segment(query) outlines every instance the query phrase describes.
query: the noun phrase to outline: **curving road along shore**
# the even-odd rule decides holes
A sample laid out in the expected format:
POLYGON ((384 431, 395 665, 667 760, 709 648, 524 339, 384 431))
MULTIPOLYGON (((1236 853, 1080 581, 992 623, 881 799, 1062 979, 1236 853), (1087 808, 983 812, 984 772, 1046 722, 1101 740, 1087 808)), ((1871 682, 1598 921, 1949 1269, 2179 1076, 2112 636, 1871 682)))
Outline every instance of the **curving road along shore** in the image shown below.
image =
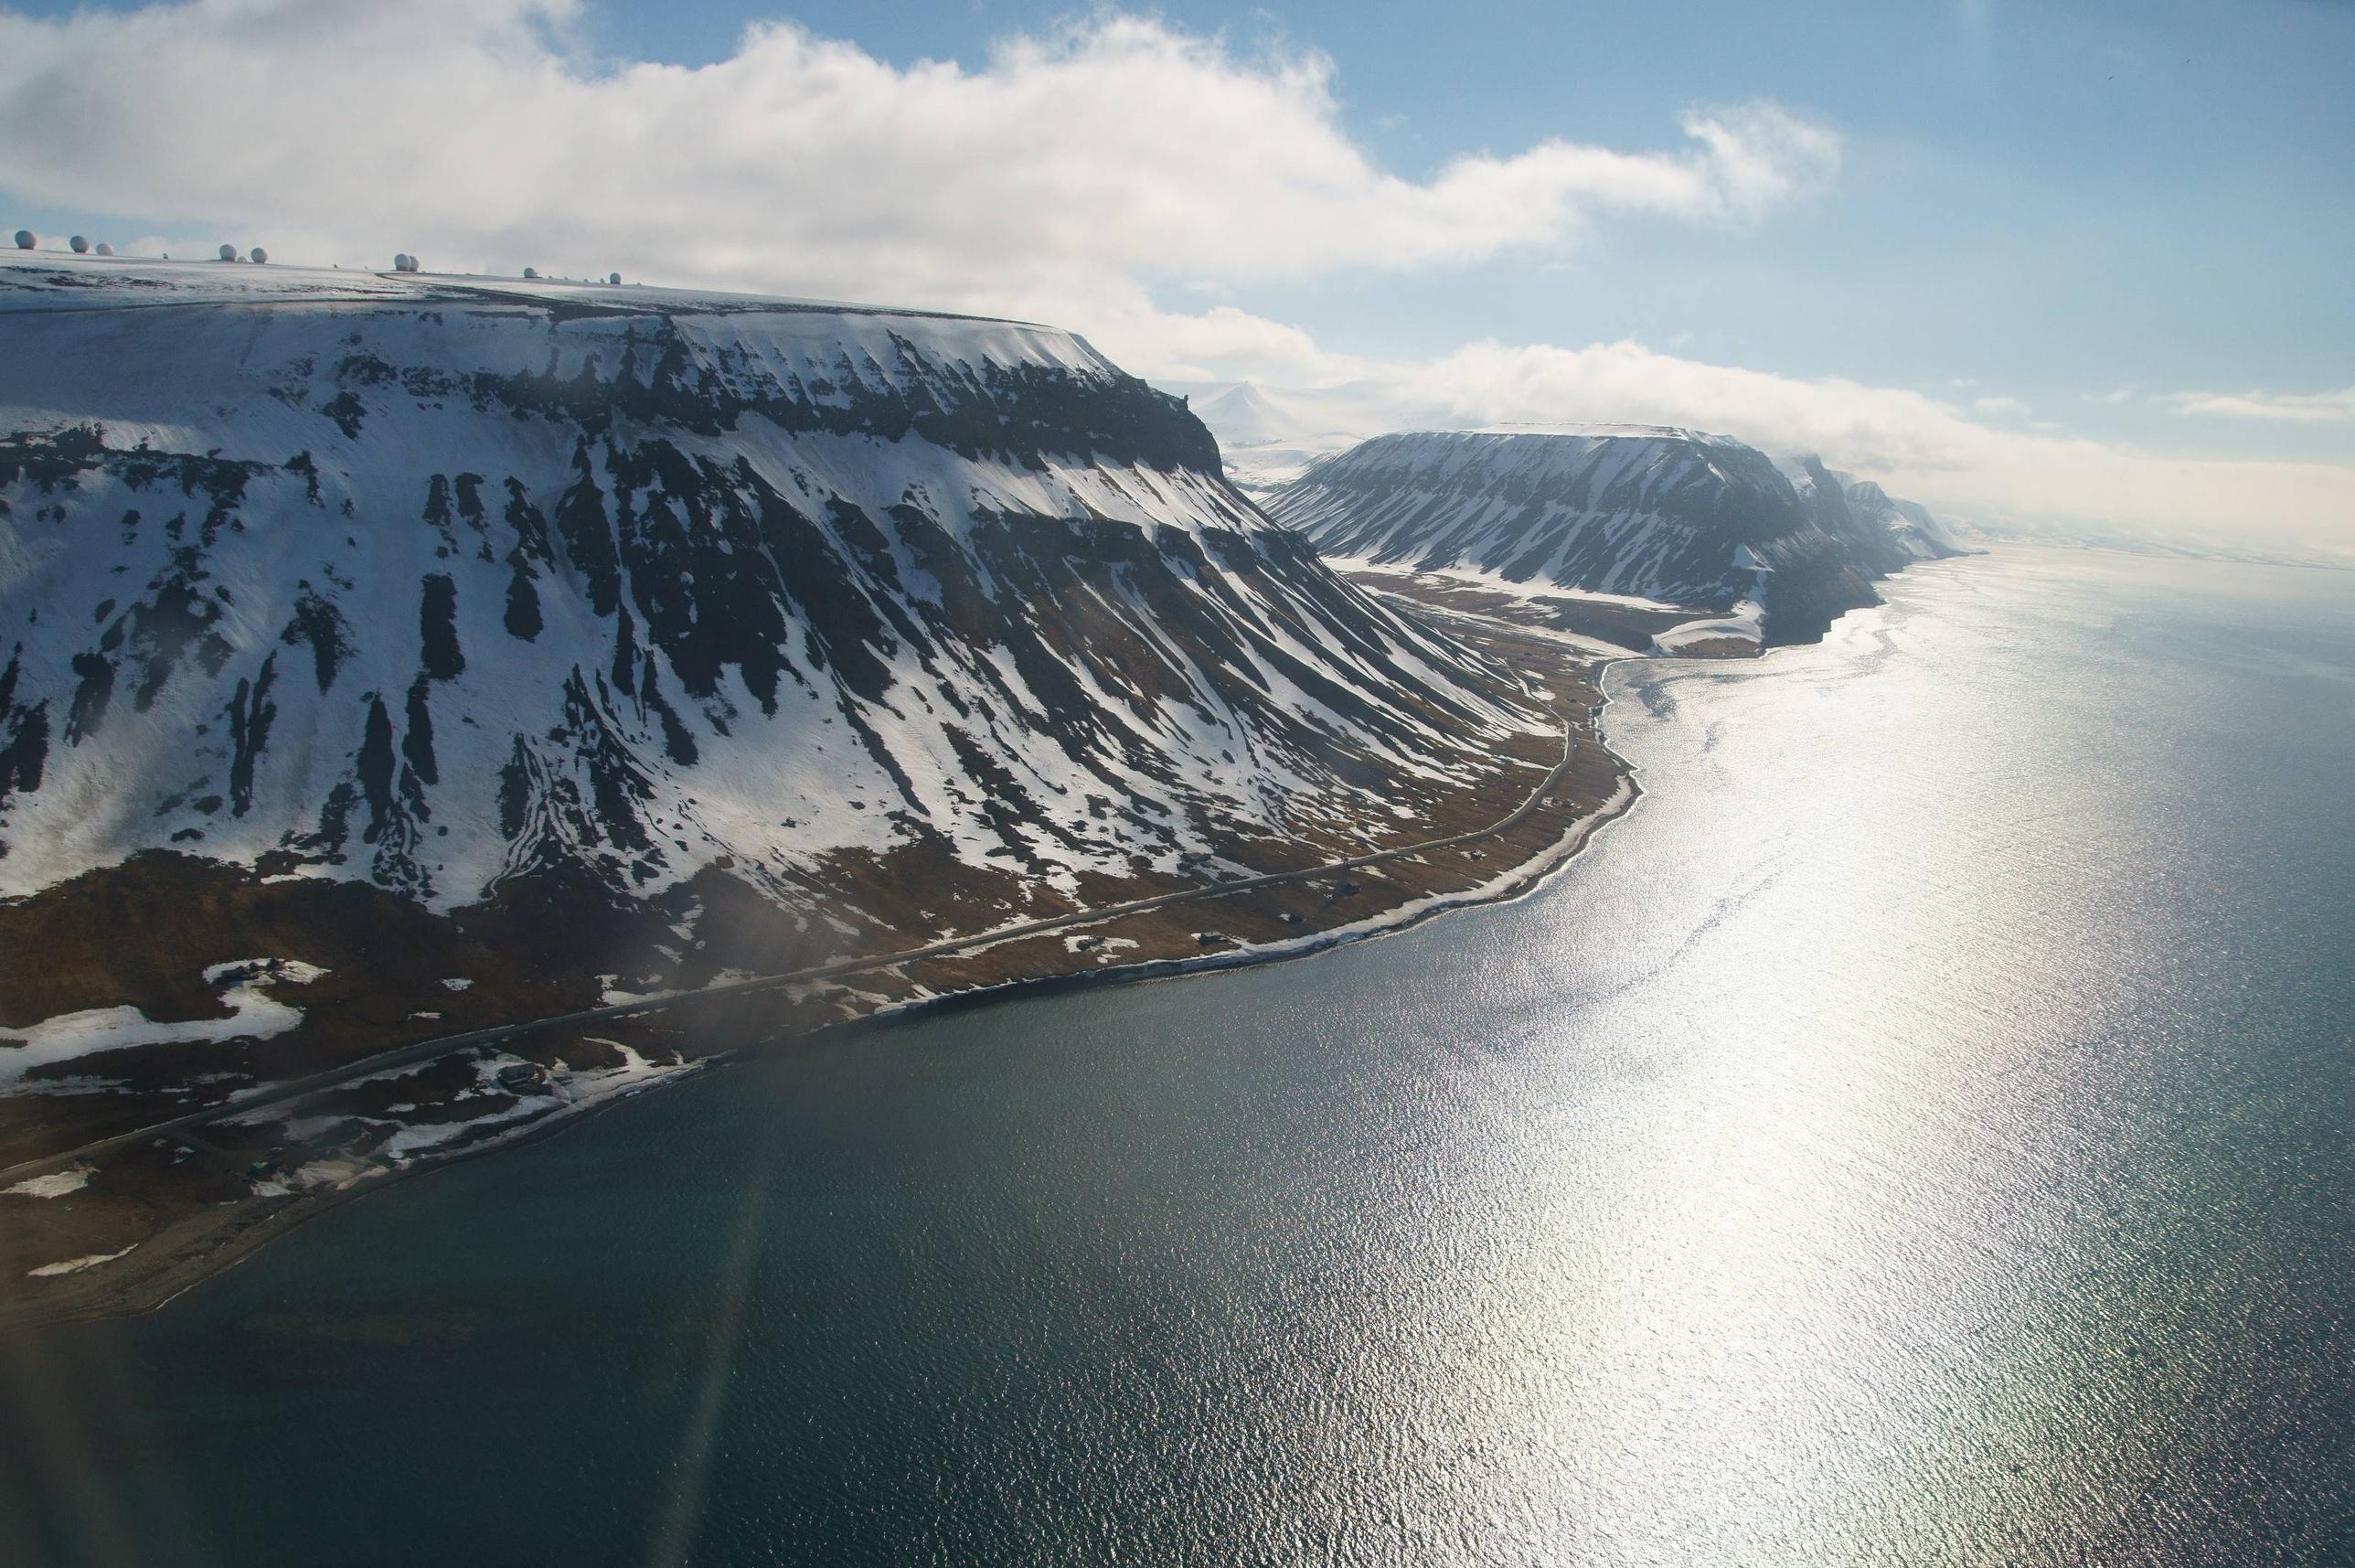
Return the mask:
POLYGON ((1510 832, 1560 788, 1573 761, 1579 725, 1564 712, 1561 758, 1514 811, 1483 827, 1309 867, 1216 881, 1204 886, 945 940, 894 953, 858 957, 638 1001, 591 1008, 435 1038, 376 1053, 314 1074, 272 1083, 243 1096, 1 1168, 0 1187, 144 1140, 198 1128, 210 1122, 293 1102, 362 1077, 552 1029, 653 1014, 674 1008, 879 971, 922 959, 953 955, 1018 939, 1105 922, 1137 913, 1284 883, 1323 878, 1429 852, 1465 846, 1510 832))

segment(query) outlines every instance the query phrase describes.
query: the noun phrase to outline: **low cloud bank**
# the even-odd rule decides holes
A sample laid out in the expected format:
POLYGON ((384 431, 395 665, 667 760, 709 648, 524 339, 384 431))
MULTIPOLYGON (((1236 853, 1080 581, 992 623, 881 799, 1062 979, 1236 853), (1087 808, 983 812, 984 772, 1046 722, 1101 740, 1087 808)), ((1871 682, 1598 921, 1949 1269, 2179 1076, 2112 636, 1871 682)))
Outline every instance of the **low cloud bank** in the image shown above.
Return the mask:
POLYGON ((1776 453, 1808 452, 1965 520, 2007 527, 2042 525, 2086 536, 2135 532, 2170 544, 2325 557, 2355 556, 2355 469, 2329 464, 2189 458, 2017 426, 2009 409, 1977 410, 1916 391, 1836 379, 1805 379, 1688 359, 1625 341, 1578 348, 1480 342, 1425 362, 1373 361, 1327 355, 1275 327, 1256 335, 1231 320, 1205 334, 1184 323, 1167 336, 1183 346, 1235 347, 1236 357, 1180 362, 1172 372, 1182 379, 1258 379, 1305 412, 1304 426, 1361 432, 1518 422, 1619 421, 1676 425, 1730 434, 1776 453))

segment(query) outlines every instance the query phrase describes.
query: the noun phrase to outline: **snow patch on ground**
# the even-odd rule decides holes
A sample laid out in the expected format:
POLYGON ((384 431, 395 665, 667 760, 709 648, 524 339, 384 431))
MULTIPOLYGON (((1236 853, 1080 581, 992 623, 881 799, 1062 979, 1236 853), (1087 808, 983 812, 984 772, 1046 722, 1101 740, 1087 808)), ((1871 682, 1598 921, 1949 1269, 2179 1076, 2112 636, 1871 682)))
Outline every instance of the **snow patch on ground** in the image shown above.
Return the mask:
POLYGON ((246 982, 250 980, 279 981, 302 985, 312 984, 330 972, 327 968, 298 960, 261 957, 229 961, 207 966, 201 973, 208 983, 218 986, 232 981, 246 982))
POLYGON ((70 1097, 105 1093, 133 1093, 135 1090, 118 1080, 84 1074, 9 1086, 5 1092, 23 1096, 70 1097))
POLYGON ((91 1166, 77 1166, 65 1170, 32 1177, 0 1190, 0 1194, 48 1199, 62 1197, 87 1187, 95 1170, 91 1166))
POLYGON ((656 990, 643 992, 634 992, 619 988, 619 975, 599 976, 602 986, 601 1000, 603 1006, 624 1006, 667 999, 686 993, 671 990, 656 990))
POLYGON ((1755 645, 1763 641, 1763 605, 1755 599, 1742 601, 1729 616, 1684 623, 1655 636, 1654 650, 1668 653, 1705 641, 1731 638, 1743 640, 1755 645))
POLYGON ((1686 607, 1665 601, 1636 594, 1608 592, 1567 587, 1542 581, 1516 581, 1469 566, 1452 566, 1440 571, 1427 571, 1358 558, 1329 556, 1327 560, 1338 571, 1394 576, 1411 581, 1421 577, 1464 584, 1526 603, 1592 603, 1646 611, 1675 613, 1686 607))
POLYGON ((293 1183, 305 1192, 345 1190, 368 1179, 384 1174, 385 1168, 372 1161, 337 1157, 306 1162, 292 1174, 293 1183))
POLYGON ((1068 953, 1092 955, 1100 962, 1121 951, 1135 949, 1140 945, 1135 939, 1098 935, 1092 933, 1082 932, 1066 936, 1064 944, 1068 953))
MULTIPOLYGON (((437 1153, 487 1146, 517 1135, 544 1121, 573 1114, 698 1069, 698 1062, 653 1062, 621 1040, 583 1036, 587 1042, 607 1046, 619 1053, 623 1061, 611 1068, 580 1071, 558 1067, 538 1091, 516 1096, 512 1104, 479 1116, 445 1122, 398 1125, 390 1138, 374 1152, 375 1166, 337 1159, 304 1163, 293 1175, 305 1186, 347 1187, 389 1166, 397 1168, 437 1153)), ((501 1070, 525 1063, 525 1058, 499 1051, 483 1056, 475 1062, 476 1083, 461 1098, 513 1093, 497 1082, 501 1070)), ((406 1104, 394 1111, 418 1109, 406 1104)))
POLYGON ((112 1253, 89 1254, 48 1264, 38 1266, 27 1271, 28 1277, 48 1277, 69 1275, 117 1260, 137 1247, 135 1243, 112 1253))
POLYGON ((624 1061, 618 1067, 582 1072, 567 1072, 559 1082, 572 1093, 572 1103, 577 1104, 609 1097, 613 1093, 631 1090, 692 1070, 692 1062, 654 1063, 625 1043, 607 1038, 583 1036, 585 1042, 609 1046, 622 1055, 624 1061))
POLYGON ((298 1027, 304 1012, 268 995, 266 987, 280 982, 308 985, 328 971, 298 961, 261 958, 216 964, 202 971, 208 982, 218 987, 232 979, 219 998, 233 1010, 226 1018, 179 1021, 151 1020, 135 1006, 92 1008, 55 1016, 19 1030, 0 1031, 0 1092, 15 1085, 32 1068, 101 1051, 160 1044, 272 1038, 298 1027))

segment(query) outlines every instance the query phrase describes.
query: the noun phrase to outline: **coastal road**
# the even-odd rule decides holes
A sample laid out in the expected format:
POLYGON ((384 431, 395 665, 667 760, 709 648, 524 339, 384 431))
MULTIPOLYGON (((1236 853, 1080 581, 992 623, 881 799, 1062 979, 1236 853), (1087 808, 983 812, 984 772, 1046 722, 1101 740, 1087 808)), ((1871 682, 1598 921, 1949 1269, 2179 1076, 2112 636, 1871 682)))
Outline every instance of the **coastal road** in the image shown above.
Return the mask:
POLYGON ((1561 758, 1516 809, 1487 827, 1310 867, 1232 879, 1156 896, 943 940, 895 953, 843 959, 801 969, 628 1003, 605 1006, 431 1039, 371 1055, 314 1074, 272 1083, 249 1094, 0 1169, 0 1186, 138 1142, 191 1129, 221 1118, 293 1101, 353 1080, 549 1030, 641 1016, 697 1003, 853 976, 1155 910, 1288 882, 1327 877, 1423 853, 1467 845, 1505 833, 1520 824, 1559 788, 1573 760, 1578 727, 1565 712, 1561 758))

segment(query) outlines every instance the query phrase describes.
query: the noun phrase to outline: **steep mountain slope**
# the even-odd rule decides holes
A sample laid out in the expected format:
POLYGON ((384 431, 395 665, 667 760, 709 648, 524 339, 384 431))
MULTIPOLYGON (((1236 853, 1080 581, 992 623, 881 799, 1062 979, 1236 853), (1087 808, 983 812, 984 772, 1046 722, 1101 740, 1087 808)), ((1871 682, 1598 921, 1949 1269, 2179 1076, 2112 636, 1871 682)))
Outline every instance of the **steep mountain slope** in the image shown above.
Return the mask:
POLYGON ((1395 434, 1376 438, 1320 464, 1265 498, 1270 515, 1306 534, 1327 556, 1428 572, 1456 572, 1580 592, 1635 597, 1743 621, 1743 605, 1763 595, 1763 637, 1769 644, 1817 637, 1841 611, 1877 602, 1869 581, 1925 553, 1945 553, 1929 532, 1910 525, 1902 538, 1890 524, 1894 506, 1874 487, 1863 502, 1812 458, 1800 465, 1796 484, 1763 453, 1730 438, 1662 427, 1596 426, 1395 434))
POLYGON ((1013 982, 1299 951, 1526 886, 1633 795, 1594 731, 1602 695, 1558 642, 1484 633, 1484 654, 1352 586, 1231 486, 1200 422, 1067 334, 1021 324, 643 290, 41 256, 0 261, 0 1321, 150 1305, 308 1212, 392 1171, 521 1136, 751 1045, 1013 982))
POLYGON ((1842 486, 1849 509, 1863 523, 1882 529, 1913 560, 1949 558, 1963 551, 1945 526, 1919 504, 1889 496, 1879 484, 1836 473, 1828 475, 1842 486))
POLYGON ((1550 723, 1515 678, 1349 587, 1230 487, 1202 425, 1067 333, 1017 324, 719 296, 268 268, 40 258, 0 271, 0 895, 23 896, 162 848, 281 877, 359 880, 440 911, 496 898, 518 880, 554 878, 619 906, 667 897, 674 918, 719 873, 820 928, 852 933, 885 904, 966 929, 1141 877, 1328 842, 1487 771, 1497 740, 1550 723))

